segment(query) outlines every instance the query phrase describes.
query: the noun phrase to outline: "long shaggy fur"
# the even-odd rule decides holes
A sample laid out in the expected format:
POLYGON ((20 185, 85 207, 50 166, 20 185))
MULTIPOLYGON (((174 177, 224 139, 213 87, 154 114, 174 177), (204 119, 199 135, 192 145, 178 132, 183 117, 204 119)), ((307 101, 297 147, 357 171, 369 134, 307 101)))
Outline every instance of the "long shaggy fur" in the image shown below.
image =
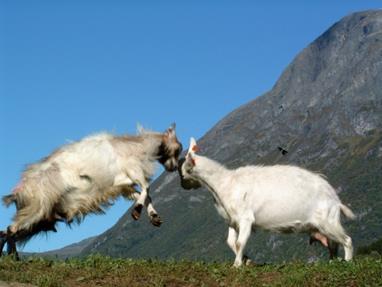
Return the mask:
POLYGON ((32 236, 42 231, 55 231, 55 225, 58 220, 69 224, 74 221, 79 222, 89 213, 103 213, 105 208, 111 205, 117 197, 122 196, 128 199, 136 199, 137 191, 135 187, 150 180, 154 173, 156 165, 156 160, 163 158, 165 164, 177 162, 177 158, 163 153, 166 140, 178 149, 182 148, 175 136, 169 138, 168 133, 159 133, 143 131, 137 136, 116 136, 105 133, 89 136, 80 141, 63 146, 39 162, 28 166, 22 175, 19 183, 14 189, 12 194, 3 197, 3 203, 7 206, 15 202, 17 211, 13 223, 8 230, 15 236, 18 242, 26 241, 32 236))

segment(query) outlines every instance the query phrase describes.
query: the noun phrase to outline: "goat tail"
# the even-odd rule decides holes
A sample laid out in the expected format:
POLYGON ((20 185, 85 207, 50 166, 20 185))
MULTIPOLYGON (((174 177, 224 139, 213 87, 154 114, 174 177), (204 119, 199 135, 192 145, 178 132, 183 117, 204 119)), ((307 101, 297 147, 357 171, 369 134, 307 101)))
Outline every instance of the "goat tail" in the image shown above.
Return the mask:
POLYGON ((8 194, 10 195, 6 195, 2 197, 2 200, 5 206, 8 207, 13 203, 16 203, 16 198, 15 194, 8 194))
POLYGON ((350 208, 343 204, 341 204, 340 207, 341 212, 349 219, 353 220, 357 217, 356 216, 352 211, 350 208))

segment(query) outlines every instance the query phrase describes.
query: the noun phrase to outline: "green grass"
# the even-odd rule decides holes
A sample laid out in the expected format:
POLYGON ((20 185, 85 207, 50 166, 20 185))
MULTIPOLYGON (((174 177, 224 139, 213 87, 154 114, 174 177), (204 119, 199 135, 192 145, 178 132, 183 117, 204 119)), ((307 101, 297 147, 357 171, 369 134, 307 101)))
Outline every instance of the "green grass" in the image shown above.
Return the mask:
POLYGON ((70 259, 65 261, 36 258, 28 258, 21 261, 15 261, 8 257, 0 258, 0 281, 28 283, 38 286, 50 287, 63 286, 157 286, 214 286, 218 287, 227 286, 382 286, 382 258, 359 257, 352 262, 336 261, 322 261, 310 264, 295 262, 283 264, 244 267, 239 269, 232 268, 231 263, 211 263, 184 261, 167 261, 115 259, 98 255, 94 255, 81 259, 70 259))

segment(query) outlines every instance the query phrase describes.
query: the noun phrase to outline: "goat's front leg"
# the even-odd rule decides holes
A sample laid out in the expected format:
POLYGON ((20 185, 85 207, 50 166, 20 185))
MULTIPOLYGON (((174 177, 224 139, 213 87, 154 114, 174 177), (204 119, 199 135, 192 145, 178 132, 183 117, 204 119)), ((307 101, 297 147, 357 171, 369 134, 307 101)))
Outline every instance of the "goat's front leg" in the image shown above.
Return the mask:
MULTIPOLYGON (((229 227, 228 231, 227 244, 234 253, 236 257, 237 252, 236 245, 238 234, 234 228, 233 227, 229 227)), ((246 265, 248 265, 252 263, 248 256, 245 253, 243 256, 243 263, 246 265)))
POLYGON ((123 173, 122 173, 115 176, 114 183, 112 189, 109 193, 113 195, 120 194, 127 198, 132 199, 136 202, 132 211, 132 216, 134 220, 138 220, 141 214, 144 205, 146 206, 151 223, 155 226, 160 226, 162 222, 156 211, 153 206, 151 199, 148 192, 149 188, 148 182, 140 176, 134 177, 129 176, 123 173), (133 186, 135 183, 141 187, 141 193, 138 193, 133 186))
MULTIPOLYGON (((154 226, 159 227, 162 223, 162 221, 154 207, 152 203, 151 197, 148 194, 147 197, 144 205, 145 205, 147 209, 148 215, 150 217, 150 221, 154 226)), ((132 196, 134 200, 136 200, 137 201, 139 199, 140 195, 138 192, 135 192, 132 196)), ((135 207, 132 212, 132 215, 135 220, 134 214, 135 212, 135 207)), ((138 217, 137 220, 139 217, 138 215, 138 217)))
POLYGON ((238 238, 235 245, 236 245, 236 257, 234 263, 234 267, 240 267, 243 263, 243 255, 245 248, 247 242, 251 233, 253 221, 246 219, 239 222, 239 231, 238 238))
POLYGON ((150 221, 154 226, 159 227, 162 223, 163 222, 159 216, 152 203, 151 197, 148 195, 146 199, 145 206, 147 207, 147 211, 150 218, 150 221))
POLYGON ((229 227, 228 231, 227 244, 234 253, 236 257, 237 250, 236 249, 237 233, 236 231, 233 227, 229 227))
POLYGON ((141 188, 141 192, 137 198, 135 205, 132 212, 132 216, 134 220, 138 220, 139 219, 144 205, 147 199, 149 193, 149 189, 148 184, 139 184, 141 188))

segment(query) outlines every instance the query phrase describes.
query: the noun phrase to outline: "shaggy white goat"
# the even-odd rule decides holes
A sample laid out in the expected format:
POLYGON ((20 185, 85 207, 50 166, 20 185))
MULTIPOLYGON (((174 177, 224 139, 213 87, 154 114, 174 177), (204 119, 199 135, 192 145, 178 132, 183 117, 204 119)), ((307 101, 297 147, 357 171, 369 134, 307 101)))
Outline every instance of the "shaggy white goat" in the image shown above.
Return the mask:
POLYGON ((56 231, 55 226, 58 221, 63 221, 69 224, 74 220, 80 222, 84 216, 90 213, 102 213, 117 197, 122 196, 136 201, 132 214, 134 219, 139 219, 143 206, 147 206, 147 211, 153 226, 159 226, 162 222, 152 204, 149 194, 149 186, 150 180, 154 173, 155 162, 159 161, 167 171, 173 171, 177 169, 179 155, 182 147, 175 134, 175 124, 162 133, 143 131, 137 136, 102 134, 94 135, 64 146, 39 162, 28 166, 23 173, 20 181, 11 194, 3 197, 5 205, 15 204, 17 210, 13 222, 8 228, 6 232, 0 232, 0 256, 6 242, 8 246, 8 253, 17 255, 15 242, 26 242, 30 237, 43 231, 56 231), (136 186, 140 187, 141 193, 136 192, 136 186))
POLYGON ((331 257, 336 253, 338 243, 344 247, 345 255, 345 260, 351 260, 353 253, 352 241, 343 228, 340 221, 340 212, 350 219, 355 217, 349 208, 342 204, 334 189, 322 176, 298 167, 285 165, 265 166, 247 166, 232 170, 226 168, 222 165, 206 157, 197 155, 198 147, 195 140, 191 138, 190 145, 186 158, 180 169, 182 186, 188 189, 200 187, 200 184, 206 187, 214 197, 216 207, 220 215, 225 219, 229 226, 227 242, 229 246, 236 255, 234 266, 241 266, 243 262, 243 253, 248 239, 252 230, 256 227, 271 231, 286 233, 295 232, 304 232, 310 234, 311 242, 315 240, 320 242, 329 249, 331 257))

